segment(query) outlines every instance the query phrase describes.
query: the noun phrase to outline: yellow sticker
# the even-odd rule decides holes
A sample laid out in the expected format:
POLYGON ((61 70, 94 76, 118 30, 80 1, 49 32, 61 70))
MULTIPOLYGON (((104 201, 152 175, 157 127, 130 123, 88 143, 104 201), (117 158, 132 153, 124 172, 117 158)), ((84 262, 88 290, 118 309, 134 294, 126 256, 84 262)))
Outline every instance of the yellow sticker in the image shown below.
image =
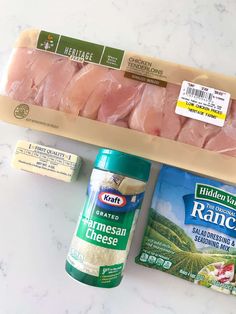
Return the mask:
POLYGON ((204 86, 187 81, 183 81, 180 93, 178 98, 175 112, 180 115, 208 123, 218 126, 223 126, 226 119, 228 108, 230 101, 230 94, 226 92, 214 89, 214 88, 204 86))
POLYGON ((178 107, 187 109, 191 112, 195 112, 200 114, 201 115, 210 116, 208 117, 216 118, 224 120, 226 119, 226 114, 220 113, 213 110, 206 109, 196 104, 189 103, 185 101, 178 101, 177 104, 178 107))

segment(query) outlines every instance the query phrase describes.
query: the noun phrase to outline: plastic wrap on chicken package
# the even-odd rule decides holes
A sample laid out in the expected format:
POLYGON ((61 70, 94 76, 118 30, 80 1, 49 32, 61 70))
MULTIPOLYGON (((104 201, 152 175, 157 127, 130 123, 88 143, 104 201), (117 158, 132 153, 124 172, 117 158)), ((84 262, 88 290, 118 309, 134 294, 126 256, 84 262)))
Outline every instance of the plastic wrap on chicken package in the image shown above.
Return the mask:
POLYGON ((0 117, 4 121, 101 146, 107 147, 138 155, 150 159, 211 176, 230 182, 236 183, 236 78, 176 64, 123 50, 68 37, 45 31, 29 29, 22 32, 17 40, 1 80, 0 117))

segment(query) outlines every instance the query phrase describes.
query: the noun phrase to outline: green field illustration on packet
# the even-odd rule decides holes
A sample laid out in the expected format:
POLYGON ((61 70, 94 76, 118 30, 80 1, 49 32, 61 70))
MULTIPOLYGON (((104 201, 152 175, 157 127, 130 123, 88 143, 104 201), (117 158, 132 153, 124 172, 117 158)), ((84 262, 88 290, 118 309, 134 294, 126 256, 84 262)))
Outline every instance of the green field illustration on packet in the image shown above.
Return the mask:
POLYGON ((235 268, 236 264, 235 232, 236 210, 233 206, 229 207, 225 206, 223 196, 227 199, 233 199, 236 192, 236 188, 210 179, 200 177, 172 167, 164 166, 161 171, 155 190, 152 201, 148 223, 144 237, 140 254, 136 259, 136 262, 145 266, 158 269, 181 278, 212 289, 228 294, 236 294, 235 268), (195 187, 200 184, 203 188, 207 187, 207 193, 206 197, 199 196, 199 190, 195 187), (219 203, 219 191, 222 191, 222 198, 219 203))

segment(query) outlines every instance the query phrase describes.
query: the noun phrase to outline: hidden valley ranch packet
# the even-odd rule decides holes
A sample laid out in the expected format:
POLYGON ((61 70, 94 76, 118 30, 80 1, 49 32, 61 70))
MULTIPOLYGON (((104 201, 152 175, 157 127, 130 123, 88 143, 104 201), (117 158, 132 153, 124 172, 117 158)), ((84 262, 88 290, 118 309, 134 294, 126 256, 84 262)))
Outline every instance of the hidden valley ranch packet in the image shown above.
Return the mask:
POLYGON ((176 276, 206 287, 228 294, 236 295, 236 280, 235 275, 236 253, 236 187, 232 186, 210 179, 198 176, 176 168, 168 166, 163 166, 161 170, 157 184, 154 193, 151 206, 149 220, 144 237, 140 254, 136 259, 137 263, 148 267, 155 268, 176 276))

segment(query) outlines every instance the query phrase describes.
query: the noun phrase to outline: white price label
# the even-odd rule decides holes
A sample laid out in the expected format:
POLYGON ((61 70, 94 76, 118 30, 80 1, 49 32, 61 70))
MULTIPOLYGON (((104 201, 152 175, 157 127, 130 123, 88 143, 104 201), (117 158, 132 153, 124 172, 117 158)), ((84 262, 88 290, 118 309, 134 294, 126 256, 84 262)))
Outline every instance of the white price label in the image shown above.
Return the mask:
POLYGON ((230 101, 230 95, 229 93, 212 88, 186 81, 183 81, 180 92, 176 107, 175 113, 187 117, 198 120, 218 126, 222 127, 225 121, 230 101))

